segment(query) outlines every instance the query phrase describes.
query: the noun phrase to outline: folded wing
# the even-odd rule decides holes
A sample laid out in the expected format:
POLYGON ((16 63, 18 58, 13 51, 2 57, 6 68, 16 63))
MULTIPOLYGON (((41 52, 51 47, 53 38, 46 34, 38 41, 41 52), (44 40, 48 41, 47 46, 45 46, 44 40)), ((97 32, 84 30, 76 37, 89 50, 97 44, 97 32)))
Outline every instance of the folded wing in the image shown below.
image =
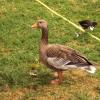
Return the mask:
MULTIPOLYGON (((84 57, 74 50, 70 48, 60 45, 48 45, 47 52, 47 60, 48 64, 56 68, 57 69, 65 70, 71 68, 79 68, 87 70, 88 72, 91 71, 91 67, 89 66, 93 66, 92 63, 91 63, 84 57)), ((93 73, 94 73, 95 66, 93 70, 92 69, 93 73)))

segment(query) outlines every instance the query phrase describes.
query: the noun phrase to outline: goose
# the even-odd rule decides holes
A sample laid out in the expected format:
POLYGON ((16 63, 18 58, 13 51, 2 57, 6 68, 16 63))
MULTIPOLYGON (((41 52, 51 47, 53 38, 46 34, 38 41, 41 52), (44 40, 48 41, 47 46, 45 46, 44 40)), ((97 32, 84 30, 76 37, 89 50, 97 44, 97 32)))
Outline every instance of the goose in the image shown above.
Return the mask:
MULTIPOLYGON (((93 31, 95 27, 97 24, 97 22, 89 20, 83 20, 78 22, 84 30, 88 29, 92 31, 93 31)), ((75 32, 75 33, 78 38, 81 33, 79 33, 75 32)))
POLYGON ((90 29, 92 32, 94 28, 97 24, 98 23, 90 20, 81 20, 83 21, 79 21, 79 23, 83 28, 84 29, 90 29))
POLYGON ((95 66, 84 57, 78 53, 78 52, 73 49, 63 45, 57 44, 49 44, 48 41, 48 25, 47 21, 46 21, 42 19, 43 20, 38 20, 34 25, 33 23, 32 28, 35 29, 37 28, 41 30, 42 32, 41 41, 40 39, 40 44, 39 55, 40 63, 42 63, 47 66, 51 69, 55 71, 55 74, 53 74, 57 77, 53 80, 51 80, 51 83, 54 84, 61 84, 63 80, 63 71, 69 69, 75 68, 79 68, 83 70, 85 70, 90 73, 95 73, 96 69, 95 66))

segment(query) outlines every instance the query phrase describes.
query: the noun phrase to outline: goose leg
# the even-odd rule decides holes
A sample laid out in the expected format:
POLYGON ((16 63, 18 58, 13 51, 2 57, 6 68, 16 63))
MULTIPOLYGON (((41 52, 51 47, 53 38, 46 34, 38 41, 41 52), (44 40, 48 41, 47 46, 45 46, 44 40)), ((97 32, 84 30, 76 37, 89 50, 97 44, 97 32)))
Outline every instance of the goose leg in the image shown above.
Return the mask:
POLYGON ((63 72, 62 71, 58 71, 58 75, 59 83, 62 83, 63 79, 63 72))
POLYGON ((52 80, 51 83, 52 84, 58 85, 59 84, 63 81, 63 77, 62 73, 63 75, 62 71, 58 71, 53 74, 55 75, 56 79, 52 80))
POLYGON ((58 73, 56 72, 54 72, 53 75, 55 78, 58 78, 58 73))

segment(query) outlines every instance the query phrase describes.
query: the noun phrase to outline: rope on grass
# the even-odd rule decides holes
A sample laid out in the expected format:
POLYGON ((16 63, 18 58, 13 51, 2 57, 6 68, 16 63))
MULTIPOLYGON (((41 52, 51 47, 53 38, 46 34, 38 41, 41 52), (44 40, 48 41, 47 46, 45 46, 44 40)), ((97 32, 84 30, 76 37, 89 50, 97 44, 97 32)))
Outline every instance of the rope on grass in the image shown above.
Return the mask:
POLYGON ((99 41, 100 43, 100 38, 97 37, 92 34, 88 33, 91 37, 99 41))
MULTIPOLYGON (((78 29, 83 32, 84 32, 86 31, 79 26, 69 20, 58 13, 50 8, 45 4, 39 0, 35 0, 42 5, 50 11, 56 15, 60 17, 64 20, 66 21, 78 29)), ((100 41, 100 39, 97 37, 91 34, 88 34, 93 38, 94 38, 99 41, 100 41)))

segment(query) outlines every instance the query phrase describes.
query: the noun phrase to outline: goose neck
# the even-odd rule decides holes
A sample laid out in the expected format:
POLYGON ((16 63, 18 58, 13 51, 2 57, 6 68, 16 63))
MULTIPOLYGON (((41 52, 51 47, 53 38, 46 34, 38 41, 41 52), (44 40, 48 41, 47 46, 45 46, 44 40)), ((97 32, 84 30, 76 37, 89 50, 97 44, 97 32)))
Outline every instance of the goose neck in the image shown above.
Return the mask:
POLYGON ((48 28, 42 28, 42 35, 41 40, 44 44, 48 44, 48 28))

